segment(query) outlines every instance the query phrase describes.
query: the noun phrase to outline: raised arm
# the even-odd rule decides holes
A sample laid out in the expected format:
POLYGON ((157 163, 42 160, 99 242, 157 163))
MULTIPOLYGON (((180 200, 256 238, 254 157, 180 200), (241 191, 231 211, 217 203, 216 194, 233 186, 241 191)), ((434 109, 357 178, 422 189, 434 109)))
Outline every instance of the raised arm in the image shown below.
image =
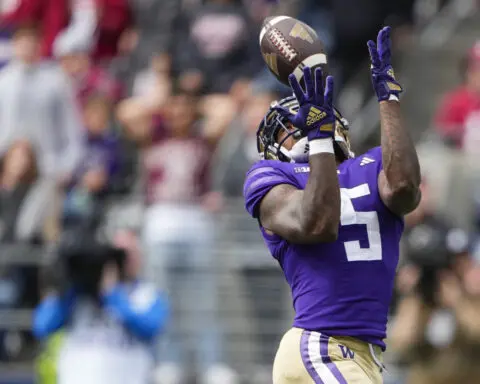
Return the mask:
POLYGON ((402 121, 399 99, 402 88, 395 79, 390 58, 391 54, 390 45, 390 27, 384 27, 378 35, 377 45, 372 41, 368 42, 372 65, 372 80, 380 105, 381 139, 383 171, 379 175, 378 183, 380 195, 385 205, 393 212, 399 215, 403 215, 415 209, 419 202, 421 195, 419 187, 421 179, 419 162, 413 141, 402 121))
POLYGON ((340 217, 340 192, 337 173, 337 168, 333 145, 335 119, 333 109, 333 78, 329 76, 326 81, 325 93, 323 92, 322 77, 320 69, 315 70, 315 85, 312 80, 310 68, 306 68, 304 74, 306 89, 306 94, 302 90, 294 76, 289 79, 300 106, 298 113, 294 115, 283 109, 278 110, 283 116, 287 116, 294 126, 302 130, 309 140, 309 158, 310 172, 308 181, 304 191, 285 184, 276 186, 267 193, 260 205, 260 220, 264 228, 294 243, 331 242, 337 239, 340 217))

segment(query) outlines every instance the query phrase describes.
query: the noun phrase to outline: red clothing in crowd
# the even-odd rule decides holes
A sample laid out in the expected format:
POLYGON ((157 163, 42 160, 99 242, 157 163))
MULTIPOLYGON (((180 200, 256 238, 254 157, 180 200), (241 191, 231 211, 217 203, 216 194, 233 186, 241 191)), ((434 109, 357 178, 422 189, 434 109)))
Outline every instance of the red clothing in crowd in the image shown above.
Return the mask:
POLYGON ((36 23, 40 29, 40 32, 42 36, 41 53, 43 57, 50 57, 52 54, 52 46, 55 39, 59 32, 67 26, 70 18, 68 0, 20 0, 17 8, 11 12, 2 16, 0 20, 0 24, 5 25, 14 26, 25 23, 36 23))
POLYGON ((205 193, 209 191, 210 177, 209 173, 211 156, 210 149, 204 140, 198 137, 176 138, 169 135, 165 128, 161 119, 159 119, 155 128, 151 144, 145 149, 142 155, 142 161, 146 177, 146 202, 150 205, 160 203, 197 203, 205 193))
POLYGON ((82 105, 84 105, 89 96, 93 94, 101 94, 109 98, 113 102, 115 103, 119 101, 123 95, 123 89, 122 84, 113 77, 105 70, 103 68, 92 66, 84 77, 76 80, 78 102, 82 105))
POLYGON ((123 32, 132 26, 133 19, 130 7, 127 0, 96 0, 99 17, 98 35, 97 46, 93 56, 94 60, 101 60, 110 59, 116 55, 118 51, 118 42, 123 32))
MULTIPOLYGON (((56 37, 62 30, 68 26, 71 15, 70 0, 19 0, 19 3, 15 10, 2 16, 0 20, 0 24, 13 26, 25 23, 35 23, 39 26, 42 36, 41 53, 43 57, 50 57, 52 54, 52 47, 56 37)), ((98 18, 98 35, 96 47, 93 53, 93 57, 100 60, 109 59, 116 55, 119 38, 125 30, 131 26, 132 22, 132 17, 128 0, 94 0, 97 6, 98 18)))
MULTIPOLYGON (((436 114, 435 121, 437 129, 442 136, 451 140, 460 149, 463 145, 463 141, 466 131, 467 122, 474 116, 478 115, 480 111, 480 94, 475 93, 462 86, 447 94, 444 98, 436 114)), ((478 128, 480 131, 480 124, 478 128)))

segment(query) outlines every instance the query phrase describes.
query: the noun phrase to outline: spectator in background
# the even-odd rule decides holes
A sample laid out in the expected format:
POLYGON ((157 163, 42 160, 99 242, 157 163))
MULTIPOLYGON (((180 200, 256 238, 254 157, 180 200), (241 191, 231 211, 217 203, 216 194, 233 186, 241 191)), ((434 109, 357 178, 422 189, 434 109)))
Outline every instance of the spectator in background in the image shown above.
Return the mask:
POLYGON ((163 55, 154 56, 151 61, 149 67, 137 73, 134 79, 132 93, 134 98, 141 100, 154 111, 158 111, 164 106, 170 95, 172 86, 171 75, 171 62, 169 54, 161 54, 163 55))
POLYGON ((455 148, 478 154, 478 150, 480 142, 480 41, 477 41, 463 60, 461 64, 461 72, 463 80, 463 84, 447 94, 444 98, 437 111, 435 118, 435 125, 439 134, 447 144, 455 148))
POLYGON ((258 127, 270 105, 276 98, 274 94, 266 93, 251 96, 247 103, 234 120, 220 142, 215 159, 215 167, 213 172, 215 179, 214 186, 219 190, 227 197, 243 197, 243 192, 244 176, 252 164, 259 159, 256 142, 257 139, 256 134, 258 127))
POLYGON ((14 28, 18 25, 29 23, 38 23, 39 28, 42 32, 40 53, 43 58, 52 57, 54 41, 60 36, 76 42, 88 43, 92 43, 96 26, 96 18, 93 0, 17 0, 15 5, 7 12, 2 14, 0 18, 0 24, 3 28, 8 27, 14 28))
MULTIPOLYGON (((477 383, 480 376, 480 368, 478 364, 478 351, 480 347, 480 328, 478 320, 480 313, 480 266, 474 255, 466 259, 461 268, 446 270, 439 274, 439 284, 436 293, 437 305, 431 306, 424 302, 411 291, 401 300, 396 317, 389 336, 391 349, 401 361, 409 367, 405 384, 423 384, 427 383, 444 384, 455 384, 460 383, 473 384, 477 383)), ((413 287, 419 283, 420 275, 413 273, 409 278, 409 286, 413 287)))
POLYGON ((142 268, 142 263, 143 261, 138 236, 132 229, 123 228, 115 231, 112 242, 115 247, 125 250, 127 257, 125 263, 125 270, 127 277, 130 281, 134 282, 141 278, 142 268))
MULTIPOLYGON (((9 62, 12 57, 12 32, 11 28, 4 26, 0 22, 0 69, 9 62)), ((16 5, 15 1, 7 0, 0 0, 0 21, 4 14, 5 15, 13 11, 16 5)))
POLYGON ((57 265, 66 265, 66 274, 68 278, 64 286, 57 287, 46 295, 36 309, 33 320, 33 334, 42 341, 61 329, 65 330, 60 353, 58 357, 58 384, 84 383, 111 384, 132 383, 145 384, 149 383, 153 364, 152 347, 165 325, 169 311, 169 307, 164 295, 156 290, 153 285, 138 279, 138 259, 130 264, 128 259, 139 258, 135 246, 135 239, 121 233, 117 235, 113 246, 99 242, 92 233, 85 234, 81 231, 73 231, 60 245, 57 265), (89 271, 88 278, 83 274, 82 267, 89 271))
POLYGON ((42 57, 51 57, 54 52, 54 44, 57 39, 80 45, 89 45, 93 48, 92 53, 94 60, 102 62, 108 62, 117 54, 119 42, 122 35, 131 25, 132 20, 128 0, 18 0, 18 4, 12 11, 1 16, 0 25, 5 27, 34 22, 38 22, 42 32, 41 53, 42 57))
POLYGON ((134 100, 120 105, 119 118, 125 125, 130 137, 143 145, 142 162, 146 185, 146 210, 143 234, 146 250, 146 271, 148 279, 153 279, 170 293, 174 309, 171 325, 165 336, 165 349, 161 354, 161 364, 158 370, 158 382, 162 384, 182 383, 187 372, 189 348, 193 349, 202 384, 232 383, 235 377, 232 371, 224 365, 223 340, 218 319, 217 296, 217 274, 214 267, 213 250, 213 225, 211 211, 218 208, 217 195, 210 192, 209 177, 211 146, 202 136, 205 127, 199 125, 197 100, 194 96, 184 93, 175 93, 165 107, 163 116, 155 125, 148 111, 148 107, 134 100))
POLYGON ((164 95, 169 95, 171 78, 170 68, 172 51, 177 41, 175 34, 174 27, 182 9, 182 2, 177 0, 146 0, 130 2, 133 16, 133 27, 128 28, 122 35, 119 41, 119 56, 113 60, 111 68, 133 91, 134 96, 145 96, 145 90, 154 92, 153 98, 159 98, 164 102, 164 95))
POLYGON ((59 32, 68 25, 70 14, 69 16, 68 0, 18 0, 15 7, 12 7, 11 11, 1 15, 0 25, 6 28, 15 28, 26 23, 38 23, 38 26, 42 33, 40 44, 40 55, 43 57, 50 57, 52 53, 52 45, 59 32))
POLYGON ((436 306, 437 276, 442 270, 463 265, 463 254, 468 244, 468 237, 463 230, 452 225, 448 218, 438 213, 435 209, 432 199, 432 192, 426 179, 423 178, 421 186, 422 198, 417 208, 405 217, 405 230, 402 243, 405 256, 402 260, 403 266, 399 269, 398 286, 400 293, 405 293, 403 286, 404 269, 407 276, 414 268, 419 275, 419 285, 415 287, 416 293, 420 294, 424 302, 431 306, 436 306))
MULTIPOLYGON (((36 364, 36 376, 38 384, 58 384, 57 369, 65 338, 65 330, 61 329, 48 337, 40 353, 37 358, 36 364)), ((140 249, 138 242, 138 238, 135 232, 129 229, 122 228, 116 230, 113 234, 112 244, 116 247, 125 250, 126 254, 126 258, 124 268, 126 278, 130 283, 135 284, 139 281, 140 277, 142 260, 140 249)))
POLYGON ((298 0, 283 2, 280 4, 276 0, 272 1, 242 0, 242 2, 248 12, 249 16, 254 23, 258 25, 262 24, 265 18, 273 15, 284 14, 295 17, 298 0), (287 5, 287 8, 281 6, 287 5), (293 5, 293 7, 288 7, 288 6, 293 5), (279 10, 282 13, 278 13, 279 10))
POLYGON ((74 42, 66 40, 58 40, 55 46, 55 54, 60 60, 60 64, 73 83, 80 106, 85 106, 86 100, 93 94, 102 94, 109 98, 114 103, 118 102, 123 94, 122 85, 105 69, 94 64, 90 56, 91 51, 91 47, 83 45, 74 45, 74 42))
POLYGON ((197 90, 201 88, 207 93, 228 93, 234 84, 239 85, 249 81, 262 67, 261 57, 258 53, 257 39, 259 28, 255 28, 242 4, 236 0, 208 0, 183 18, 178 30, 179 39, 176 45, 173 68, 177 69, 183 89, 187 87, 187 83, 195 82, 197 90))
POLYGON ((59 33, 55 38, 53 46, 53 55, 57 57, 56 48, 58 44, 63 45, 93 47, 96 42, 96 34, 98 18, 95 0, 67 0, 69 23, 66 28, 59 32, 59 33))
POLYGON ((20 209, 28 192, 31 188, 37 176, 37 165, 34 151, 30 143, 25 140, 18 140, 12 144, 4 155, 1 174, 0 209, 3 227, 2 240, 9 242, 15 240, 20 229, 16 224, 20 209))
POLYGON ((422 188, 422 201, 415 211, 406 216, 407 231, 405 235, 407 263, 400 268, 397 278, 397 288, 401 296, 389 335, 391 349, 399 362, 409 366, 406 384, 434 383, 438 384, 475 383, 478 377, 478 361, 474 353, 468 353, 480 347, 480 328, 475 320, 480 314, 479 298, 480 288, 480 280, 474 280, 478 275, 478 270, 469 254, 469 238, 465 232, 457 228, 450 227, 447 222, 432 215, 433 209, 424 181, 422 188))
MULTIPOLYGON (((59 67, 40 62, 38 30, 34 26, 26 25, 17 29, 13 37, 14 59, 0 73, 0 156, 4 157, 10 149, 20 146, 22 153, 30 153, 26 158, 34 159, 38 174, 34 183, 29 185, 27 196, 24 201, 22 196, 18 196, 16 186, 3 185, 4 202, 3 206, 8 205, 7 201, 16 200, 23 200, 16 223, 6 223, 7 227, 14 227, 17 239, 28 240, 37 235, 46 216, 51 211, 57 185, 68 183, 81 158, 83 149, 81 133, 83 129, 73 93, 68 81, 59 67)), ((3 174, 16 173, 22 167, 22 173, 29 174, 32 168, 26 165, 24 160, 4 164, 3 174), (8 164, 16 169, 12 170, 7 168, 8 164)))
POLYGON ((180 15, 181 7, 181 1, 175 0, 164 0, 160 1, 150 0, 144 1, 133 1, 131 4, 134 22, 134 28, 124 35, 125 43, 131 43, 124 46, 131 51, 130 64, 130 68, 137 72, 146 68, 153 61, 157 58, 164 55, 169 56, 176 41, 174 34, 174 27, 176 20, 180 15))
POLYGON ((85 224, 95 225, 102 212, 101 205, 101 200, 108 192, 111 182, 115 177, 118 171, 120 158, 119 143, 116 135, 112 130, 112 104, 108 97, 93 94, 85 101, 84 112, 84 123, 86 128, 85 141, 85 150, 83 158, 73 175, 69 184, 66 188, 66 198, 64 204, 64 225, 71 225, 85 224))
POLYGON ((98 22, 97 27, 97 39, 95 48, 93 51, 92 56, 95 62, 102 63, 108 65, 115 56, 123 53, 121 47, 122 39, 126 39, 127 35, 131 33, 133 26, 133 22, 131 10, 128 0, 94 0, 96 4, 98 22))

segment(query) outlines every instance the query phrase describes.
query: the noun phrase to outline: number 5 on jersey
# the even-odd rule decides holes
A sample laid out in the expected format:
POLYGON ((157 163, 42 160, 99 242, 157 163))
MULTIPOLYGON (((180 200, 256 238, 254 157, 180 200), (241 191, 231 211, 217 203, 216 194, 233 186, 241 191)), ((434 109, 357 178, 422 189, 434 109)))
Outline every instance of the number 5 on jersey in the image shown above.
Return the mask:
POLYGON ((340 188, 341 198, 341 226, 356 225, 366 225, 367 236, 369 245, 367 248, 362 248, 359 240, 344 241, 346 255, 349 262, 360 261, 375 261, 382 260, 382 249, 378 215, 376 211, 359 212, 355 211, 352 201, 354 199, 370 195, 369 185, 365 183, 353 188, 340 188))

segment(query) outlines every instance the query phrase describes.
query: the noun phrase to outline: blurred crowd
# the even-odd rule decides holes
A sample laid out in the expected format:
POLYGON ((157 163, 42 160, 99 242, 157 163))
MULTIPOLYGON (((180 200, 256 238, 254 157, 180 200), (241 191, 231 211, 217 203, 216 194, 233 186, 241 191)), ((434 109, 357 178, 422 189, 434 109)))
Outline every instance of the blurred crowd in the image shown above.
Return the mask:
MULTIPOLYGON (((225 355, 223 324, 219 324, 217 292, 219 284, 212 250, 220 232, 216 218, 220 211, 228 210, 230 199, 241 198, 245 172, 257 158, 255 130, 272 100, 290 93, 265 69, 258 47, 258 33, 265 16, 288 13, 313 25, 331 53, 332 71, 339 86, 349 83, 369 54, 365 44, 385 22, 394 27, 394 43, 400 52, 409 46, 414 28, 414 1, 355 0, 285 0, 278 7, 265 0, 0 0, 0 238, 3 243, 53 244, 64 230, 77 227, 99 228, 107 213, 108 202, 130 195, 140 196, 144 207, 141 223, 130 223, 143 247, 144 276, 171 294, 173 304, 183 316, 168 329, 158 374, 178 381, 192 355, 207 384, 220 377, 220 383, 235 382, 236 374, 225 355)), ((476 266, 469 233, 465 245, 437 244, 432 253, 454 247, 444 263, 423 269, 425 263, 406 260, 399 273, 399 292, 394 311, 399 314, 392 330, 395 355, 402 364, 435 367, 460 349, 469 356, 475 355, 468 348, 478 348, 480 330, 474 320, 480 310, 475 295, 480 292, 480 267, 476 266), (431 332, 436 314, 440 310, 453 315, 448 341, 431 332)), ((480 134, 480 44, 475 45, 461 63, 461 86, 446 96, 434 120, 440 137, 456 151, 477 151, 480 134)), ((1 307, 23 306, 21 299, 6 295, 4 287, 24 280, 25 269, 2 268, 1 307)), ((408 221, 408 239, 415 237, 415 228, 434 215, 427 201, 408 221)), ((445 217, 427 221, 443 240, 451 229, 445 217)), ((407 383, 446 383, 470 382, 467 380, 441 381, 440 379, 425 379, 427 373, 414 373, 407 383)), ((270 269, 254 268, 245 274, 248 286, 271 273, 270 269)), ((262 315, 262 293, 249 295, 252 307, 262 315)), ((270 355, 259 363, 269 365, 277 342, 274 337, 270 355)), ((421 246, 429 234, 419 233, 421 246)), ((446 380, 446 373, 435 371, 446 380)))

